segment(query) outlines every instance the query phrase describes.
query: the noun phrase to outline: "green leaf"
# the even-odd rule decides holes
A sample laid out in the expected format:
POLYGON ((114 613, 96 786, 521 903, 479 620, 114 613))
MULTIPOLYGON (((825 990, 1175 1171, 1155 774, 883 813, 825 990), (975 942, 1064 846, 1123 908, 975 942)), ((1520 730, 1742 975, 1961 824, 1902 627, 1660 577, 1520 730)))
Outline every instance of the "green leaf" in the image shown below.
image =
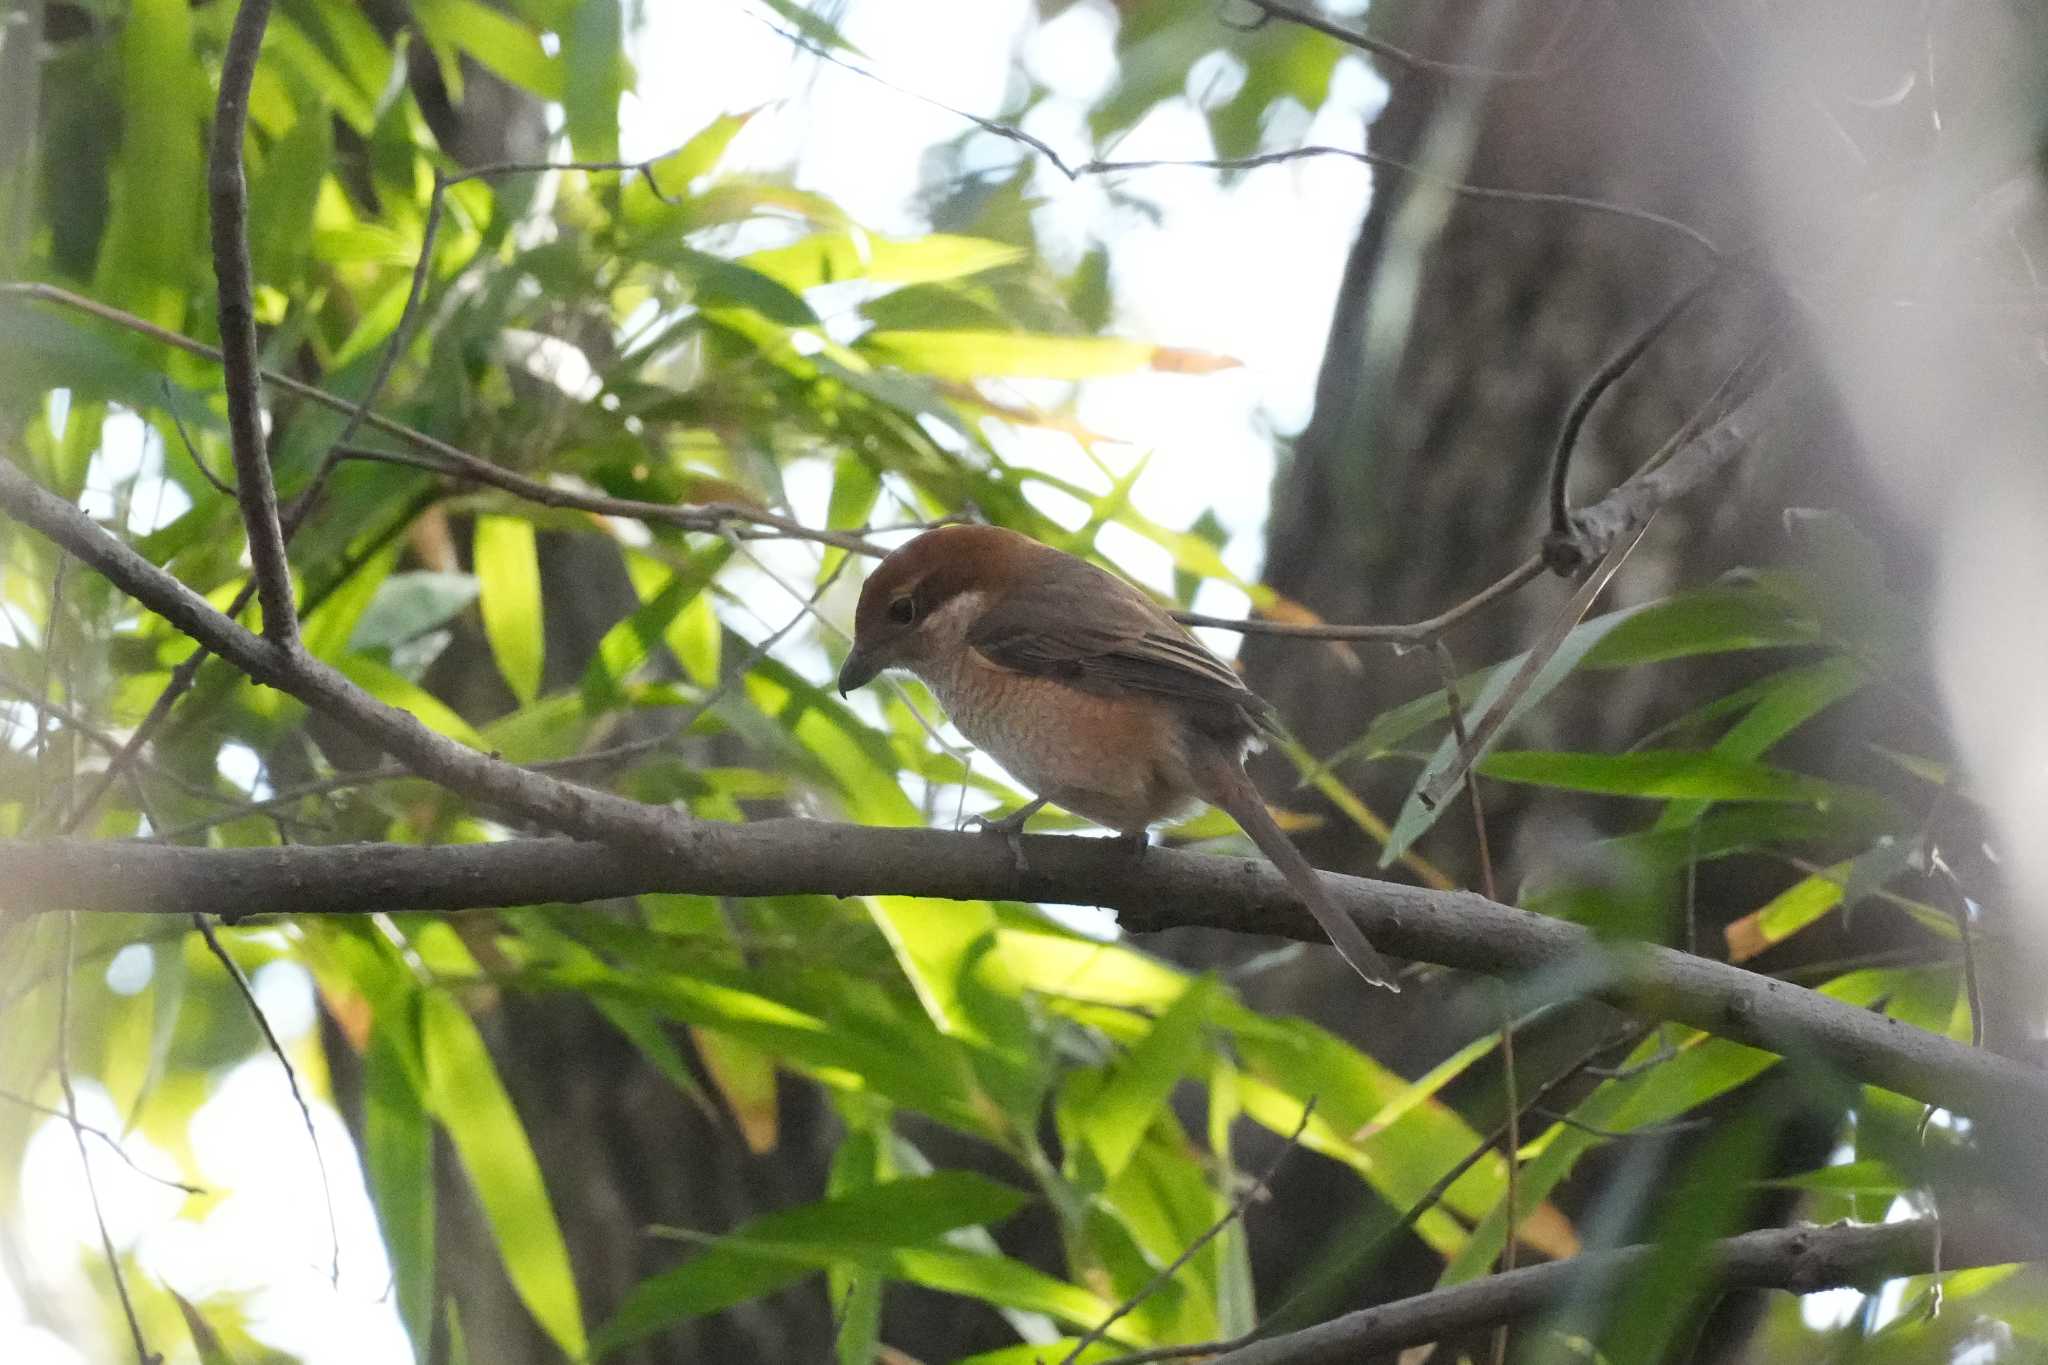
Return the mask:
POLYGON ((786 246, 754 252, 742 258, 742 263, 797 290, 850 280, 906 285, 953 279, 1020 262, 1028 255, 1023 248, 997 241, 940 233, 912 239, 893 239, 851 231, 818 233, 786 246))
POLYGON ((591 709, 601 711, 624 701, 623 684, 628 676, 643 663, 683 608, 707 587, 733 551, 728 543, 718 542, 692 555, 684 567, 673 571, 647 594, 640 608, 606 632, 584 672, 580 687, 591 709))
POLYGON ((564 67, 563 111, 575 158, 585 161, 615 161, 619 159, 618 107, 630 80, 624 49, 624 27, 620 0, 580 0, 570 12, 569 22, 561 34, 564 67))
POLYGON ((671 266, 694 285, 696 303, 706 310, 743 309, 783 327, 820 327, 820 318, 805 299, 780 280, 745 263, 729 261, 672 241, 655 246, 643 253, 649 259, 671 266))
MULTIPOLYGON (((1712 748, 1717 755, 1734 760, 1759 760, 1779 741, 1825 709, 1860 689, 1868 679, 1862 663, 1843 655, 1783 671, 1756 690, 1756 700, 1747 713, 1712 748)), ((1697 819, 1706 810, 1706 802, 1691 800, 1674 802, 1659 819, 1656 829, 1683 828, 1697 819)))
POLYGON ((364 1056, 364 1122, 363 1151, 366 1183, 378 1213, 380 1231, 392 1261, 394 1290, 401 1318, 420 1356, 430 1348, 434 1312, 436 1188, 433 1165, 432 1129, 422 1095, 426 1064, 421 1048, 419 995, 409 992, 378 1012, 364 1056))
POLYGON ((481 584, 470 574, 427 571, 411 571, 391 574, 373 586, 375 594, 363 609, 347 639, 347 648, 359 651, 388 649, 416 638, 444 624, 478 597, 481 584))
POLYGON ((410 10, 431 43, 439 47, 460 49, 496 75, 544 100, 561 100, 566 92, 561 59, 547 55, 536 30, 477 0, 415 0, 410 10))
POLYGON ((1097 1341, 1087 1346, 1078 1357, 1072 1354, 1082 1338, 1075 1336, 1057 1338, 1043 1343, 1026 1342, 978 1353, 958 1360, 954 1365, 1042 1365, 1050 1361, 1074 1361, 1075 1365, 1096 1365, 1129 1354, 1125 1346, 1097 1341))
POLYGON ((202 147, 203 76, 192 46, 192 9, 186 0, 132 0, 120 27, 121 107, 133 113, 122 121, 120 143, 109 186, 110 206, 95 273, 94 296, 176 331, 182 326, 195 265, 202 258, 203 220, 201 194, 205 181, 202 147))
MULTIPOLYGON (((651 173, 665 195, 676 196, 688 191, 695 181, 712 170, 723 156, 733 139, 751 119, 754 111, 719 116, 670 154, 652 162, 651 173)), ((642 185, 628 185, 628 214, 635 223, 673 211, 642 185)))
MULTIPOLYGON (((1674 1056, 1627 1078, 1605 1082, 1570 1112, 1576 1123, 1604 1131, 1623 1132, 1672 1119, 1742 1084, 1779 1062, 1775 1055, 1688 1030, 1666 1029, 1666 1034, 1677 1033, 1674 1056)), ((1529 1209, 1536 1200, 1547 1199, 1584 1153, 1607 1140, 1586 1128, 1559 1123, 1537 1140, 1541 1150, 1518 1169, 1518 1208, 1529 1209)), ((1446 1285, 1466 1282, 1489 1273, 1505 1241, 1503 1207, 1498 1202, 1473 1231, 1465 1246, 1448 1263, 1438 1283, 1446 1285)), ((1627 1068, 1661 1055, 1657 1038, 1642 1043, 1623 1064, 1627 1068)))
POLYGON ((235 1365, 234 1359, 222 1342, 219 1336, 205 1320, 194 1305, 174 1290, 169 1290, 185 1322, 202 1365, 235 1365))
POLYGON ((452 998, 438 991, 422 996, 422 1041, 428 1081, 427 1097, 467 1173, 495 1237, 509 1277, 522 1302, 555 1343, 571 1357, 582 1358, 587 1347, 579 1299, 566 1247, 529 1140, 474 1022, 452 998))
POLYGON ((1759 1180, 1755 1183, 1766 1187, 1796 1189, 1817 1192, 1896 1195, 1911 1187, 1910 1183, 1887 1162, 1872 1157, 1823 1167, 1803 1174, 1759 1180))
MULTIPOLYGON (((1824 867, 1788 887, 1763 906, 1727 924, 1724 932, 1731 962, 1744 962, 1802 931, 1839 906, 1850 910, 1865 897, 1880 893, 1885 884, 1911 867, 1919 848, 1917 841, 1886 835, 1854 859, 1824 867)), ((1933 933, 1955 938, 1957 931, 1951 918, 1936 907, 1886 893, 1885 899, 1905 910, 1933 933)))
MULTIPOLYGON (((1575 669, 1628 667, 1708 654, 1814 642, 1819 636, 1815 624, 1791 612, 1782 598, 1745 583, 1723 583, 1597 617, 1575 628, 1515 704, 1499 730, 1502 735, 1545 698, 1575 669)), ((1382 713, 1362 734, 1324 762, 1324 770, 1335 769, 1352 760, 1380 756, 1425 727, 1449 716, 1445 692, 1438 690, 1382 713)), ((1438 818, 1415 794, 1454 758, 1454 738, 1447 733, 1437 745, 1400 814, 1380 865, 1389 866, 1438 818)), ((1527 655, 1520 655, 1459 680, 1458 692, 1467 705, 1467 725, 1474 726, 1511 682, 1527 655)))
POLYGON ((446 737, 480 750, 488 750, 488 744, 462 717, 438 698, 385 666, 363 655, 351 653, 336 661, 335 666, 345 677, 382 702, 411 714, 426 727, 446 737))
POLYGON ((1486 776, 1506 781, 1600 794, 1652 798, 1689 798, 1866 807, 1878 798, 1869 791, 1756 763, 1727 758, 1717 753, 1680 750, 1655 750, 1618 754, 1536 751, 1497 752, 1480 761, 1479 771, 1486 776))
POLYGON ((838 1261, 861 1261, 896 1248, 915 1246, 954 1228, 1004 1221, 1029 1199, 1021 1192, 969 1172, 955 1171, 885 1182, 799 1208, 754 1218, 677 1268, 643 1281, 629 1293, 618 1313, 597 1336, 596 1353, 600 1355, 672 1325, 755 1298, 838 1261))
POLYGON ((814 11, 800 0, 762 0, 763 4, 793 26, 801 35, 820 46, 854 56, 866 55, 859 49, 848 42, 836 26, 814 11))
POLYGON ((541 583, 533 523, 522 517, 483 515, 476 518, 473 551, 479 606, 487 639, 503 679, 521 704, 531 704, 539 694, 543 674, 545 639, 541 583))
MULTIPOLYGON (((1115 1305, 1100 1295, 1012 1259, 945 1247, 900 1247, 886 1251, 882 1263, 892 1276, 938 1291, 966 1296, 1000 1307, 1044 1314, 1083 1326, 1099 1322, 1115 1309, 1115 1305)), ((1111 1339, 1133 1343, 1121 1324, 1110 1333, 1111 1339)))
POLYGON ((1194 981, 1129 1050, 1105 1071, 1077 1073, 1060 1107, 1066 1128, 1092 1153, 1101 1183, 1115 1180, 1122 1173, 1182 1076, 1190 1071, 1203 1051, 1216 986, 1206 980, 1194 981))
POLYGON ((966 380, 982 377, 1035 377, 1055 379, 1081 379, 1151 369, 1193 373, 1231 366, 1238 362, 1118 338, 956 330, 938 331, 874 331, 861 338, 854 349, 878 363, 944 379, 966 380))
POLYGON ((907 1040, 899 1034, 885 1040, 841 1017, 832 1020, 738 984, 714 980, 712 971, 699 965, 691 975, 667 972, 657 977, 576 970, 552 970, 547 978, 565 987, 642 1002, 691 1026, 718 1030, 775 1056, 786 1066, 804 1069, 836 1086, 868 1089, 951 1123, 972 1128, 980 1116, 970 1103, 957 1063, 939 1046, 918 1046, 937 1037, 930 1031, 907 1040))

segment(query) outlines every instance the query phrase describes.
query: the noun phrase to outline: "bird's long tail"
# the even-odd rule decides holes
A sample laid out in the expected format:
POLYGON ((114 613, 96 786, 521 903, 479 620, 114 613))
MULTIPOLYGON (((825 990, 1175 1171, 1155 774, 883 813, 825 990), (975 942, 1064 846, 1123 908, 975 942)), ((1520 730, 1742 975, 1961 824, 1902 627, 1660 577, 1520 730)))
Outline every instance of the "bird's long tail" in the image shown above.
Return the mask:
POLYGON ((1203 774, 1206 799, 1232 816, 1299 895, 1343 958, 1368 982, 1398 993, 1399 987, 1388 964, 1366 938, 1355 922, 1334 903, 1316 870, 1279 827, 1237 758, 1218 753, 1203 774))

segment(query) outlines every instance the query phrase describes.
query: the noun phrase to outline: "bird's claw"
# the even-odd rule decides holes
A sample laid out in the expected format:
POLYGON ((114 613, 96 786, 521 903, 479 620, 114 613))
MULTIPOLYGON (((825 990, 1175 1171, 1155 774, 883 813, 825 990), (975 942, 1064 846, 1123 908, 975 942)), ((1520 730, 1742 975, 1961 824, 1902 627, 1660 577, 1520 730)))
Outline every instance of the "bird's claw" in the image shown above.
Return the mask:
POLYGON ((983 833, 997 834, 1003 837, 1012 857, 1016 870, 1021 874, 1029 871, 1029 864, 1023 849, 1021 835, 1028 820, 1045 802, 1040 800, 1032 802, 1004 817, 992 818, 982 815, 969 816, 962 824, 962 829, 983 833))

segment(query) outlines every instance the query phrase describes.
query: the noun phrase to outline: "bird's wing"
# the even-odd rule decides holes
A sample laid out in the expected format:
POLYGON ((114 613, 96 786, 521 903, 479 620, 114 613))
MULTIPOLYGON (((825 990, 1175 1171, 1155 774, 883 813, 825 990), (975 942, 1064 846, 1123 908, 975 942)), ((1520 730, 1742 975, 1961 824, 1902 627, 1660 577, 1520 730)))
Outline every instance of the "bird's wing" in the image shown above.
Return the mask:
POLYGON ((998 666, 1022 673, 1056 678, 1082 690, 1110 694, 1132 691, 1238 710, 1256 725, 1270 708, 1228 666, 1139 592, 1116 577, 1077 560, 1060 571, 1004 594, 967 632, 966 643, 998 666))

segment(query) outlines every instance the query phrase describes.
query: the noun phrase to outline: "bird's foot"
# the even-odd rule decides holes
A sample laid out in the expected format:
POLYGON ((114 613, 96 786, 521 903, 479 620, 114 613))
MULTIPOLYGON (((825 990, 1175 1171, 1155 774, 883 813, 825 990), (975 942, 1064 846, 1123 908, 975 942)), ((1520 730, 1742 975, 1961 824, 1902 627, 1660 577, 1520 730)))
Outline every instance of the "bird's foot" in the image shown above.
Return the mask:
POLYGON ((1114 841, 1134 860, 1141 858, 1149 846, 1150 832, 1146 829, 1139 829, 1135 831, 1120 832, 1114 841))
POLYGON ((962 829, 1002 835, 1010 852, 1016 869, 1020 874, 1029 871, 1029 865, 1022 846, 1021 835, 1028 819, 1047 803, 1046 798, 1038 798, 1006 816, 994 819, 981 815, 969 816, 962 824, 962 829))

